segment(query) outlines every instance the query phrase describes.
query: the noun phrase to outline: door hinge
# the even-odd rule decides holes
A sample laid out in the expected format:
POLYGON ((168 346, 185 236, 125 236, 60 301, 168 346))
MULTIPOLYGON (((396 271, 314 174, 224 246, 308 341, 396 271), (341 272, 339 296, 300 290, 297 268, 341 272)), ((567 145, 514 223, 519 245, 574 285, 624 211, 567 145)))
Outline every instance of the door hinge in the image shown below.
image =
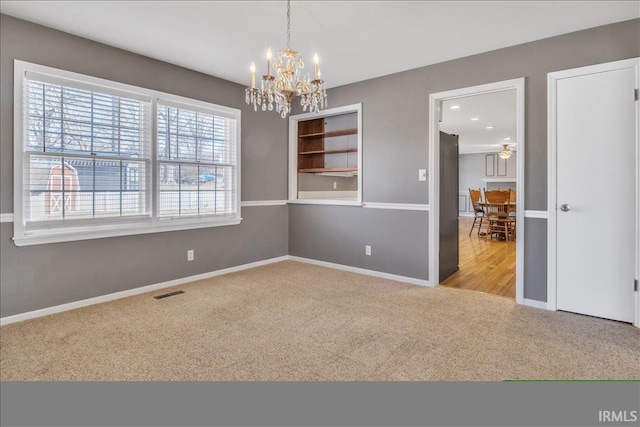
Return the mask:
POLYGON ((638 291, 638 279, 634 279, 634 291, 638 291))
POLYGON ((634 100, 637 101, 639 100, 639 89, 634 89, 634 100))

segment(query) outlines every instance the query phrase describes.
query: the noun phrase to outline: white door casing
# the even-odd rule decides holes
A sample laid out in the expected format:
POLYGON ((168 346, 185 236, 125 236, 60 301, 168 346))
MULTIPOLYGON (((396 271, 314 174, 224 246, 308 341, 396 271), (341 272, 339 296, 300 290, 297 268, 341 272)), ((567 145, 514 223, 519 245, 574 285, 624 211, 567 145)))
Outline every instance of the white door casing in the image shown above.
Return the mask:
MULTIPOLYGON (((437 286, 439 274, 439 164, 440 157, 439 122, 441 112, 441 101, 506 90, 516 90, 516 140, 518 149, 516 183, 517 222, 524 225, 524 213, 525 187, 524 183, 525 171, 525 135, 524 131, 525 113, 525 78, 517 78, 510 80, 502 81, 429 94, 429 190, 429 257, 428 261, 430 286, 437 286)), ((525 305, 524 292, 524 255, 525 233, 516 233, 516 303, 525 305)))
POLYGON ((568 311, 627 322, 636 322, 637 298, 633 288, 638 266, 638 180, 637 103, 634 98, 637 85, 638 60, 634 59, 562 71, 549 74, 549 182, 548 265, 548 308, 568 311))

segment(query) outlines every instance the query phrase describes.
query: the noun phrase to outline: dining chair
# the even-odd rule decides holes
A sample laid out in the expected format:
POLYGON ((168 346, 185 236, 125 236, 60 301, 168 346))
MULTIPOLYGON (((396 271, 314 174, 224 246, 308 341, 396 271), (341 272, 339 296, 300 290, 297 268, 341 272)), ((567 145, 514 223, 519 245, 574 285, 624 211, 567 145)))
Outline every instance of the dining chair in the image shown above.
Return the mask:
POLYGON ((504 204, 508 204, 510 196, 510 190, 484 190, 484 198, 487 203, 504 204))
POLYGON ((512 228, 512 238, 515 238, 516 230, 517 229, 516 224, 516 220, 517 216, 516 211, 517 207, 516 202, 516 191, 510 188, 509 191, 510 193, 509 198, 510 202, 508 208, 509 217, 512 222, 511 226, 512 228))
POLYGON ((488 228, 486 236, 490 238, 496 237, 505 241, 512 237, 512 222, 509 217, 510 197, 510 190, 491 190, 484 192, 484 197, 486 202, 485 207, 485 211, 488 222, 488 228))
MULTIPOLYGON (((477 226, 479 236, 483 225, 483 222, 485 218, 485 214, 483 206, 481 204, 481 189, 476 190, 469 188, 470 200, 472 204, 474 213, 474 219, 471 228, 469 232, 469 236, 471 236, 473 229, 477 226)), ((487 228, 486 220, 484 223, 485 229, 487 228)))

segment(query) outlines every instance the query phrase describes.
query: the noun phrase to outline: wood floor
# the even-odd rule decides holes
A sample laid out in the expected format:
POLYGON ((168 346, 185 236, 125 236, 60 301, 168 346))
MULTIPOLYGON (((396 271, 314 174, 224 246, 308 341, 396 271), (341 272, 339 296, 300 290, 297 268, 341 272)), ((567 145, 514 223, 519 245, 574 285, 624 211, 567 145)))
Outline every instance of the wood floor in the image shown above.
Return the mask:
POLYGON ((440 285, 454 288, 472 290, 508 297, 515 298, 515 268, 516 252, 515 241, 506 242, 486 239, 482 236, 477 236, 477 229, 469 236, 469 231, 474 218, 468 217, 459 217, 459 264, 460 270, 443 281, 440 285))

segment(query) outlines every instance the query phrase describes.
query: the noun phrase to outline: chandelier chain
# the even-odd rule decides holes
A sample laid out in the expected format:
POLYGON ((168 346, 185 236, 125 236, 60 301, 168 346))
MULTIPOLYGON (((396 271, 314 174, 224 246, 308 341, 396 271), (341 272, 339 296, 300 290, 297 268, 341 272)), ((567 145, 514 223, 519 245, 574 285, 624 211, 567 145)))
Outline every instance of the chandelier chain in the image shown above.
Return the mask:
POLYGON ((291 33, 290 28, 290 0, 287 0, 287 49, 290 49, 290 37, 291 33))

